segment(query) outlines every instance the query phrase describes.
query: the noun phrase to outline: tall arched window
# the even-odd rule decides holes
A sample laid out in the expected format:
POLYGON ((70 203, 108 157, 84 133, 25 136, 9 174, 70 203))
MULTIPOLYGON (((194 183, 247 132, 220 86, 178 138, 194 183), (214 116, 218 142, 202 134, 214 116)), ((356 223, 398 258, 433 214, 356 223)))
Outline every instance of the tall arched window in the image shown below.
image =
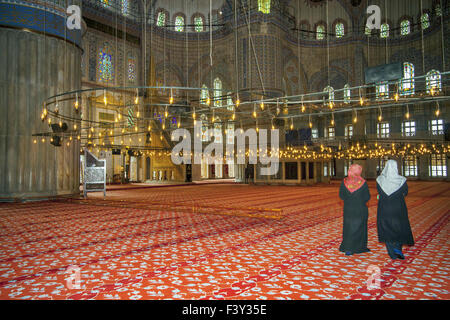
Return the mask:
POLYGON ((228 92, 227 95, 227 108, 229 111, 233 111, 234 110, 234 106, 231 94, 231 92, 228 92))
POLYGON ((196 32, 202 32, 204 29, 204 25, 203 18, 201 16, 197 16, 195 17, 194 18, 194 27, 196 32))
POLYGON ((121 0, 122 5, 121 8, 122 14, 126 16, 129 14, 129 9, 130 5, 129 0, 121 0))
POLYGON ((426 78, 426 85, 427 93, 431 93, 431 90, 435 91, 433 92, 438 92, 442 90, 442 88, 441 75, 439 71, 435 70, 432 70, 427 73, 426 78))
POLYGON ((389 86, 388 82, 384 81, 376 84, 376 99, 384 99, 388 97, 389 97, 389 86))
POLYGON ((428 13, 424 13, 421 17, 421 23, 422 29, 426 29, 430 26, 430 22, 429 15, 428 13))
POLYGON ((349 84, 346 84, 344 87, 344 101, 345 103, 349 103, 351 98, 351 92, 349 84))
POLYGON ((325 27, 323 25, 320 25, 316 26, 316 39, 319 40, 323 40, 325 36, 325 27))
POLYGON ((162 27, 165 26, 166 22, 166 13, 162 11, 159 11, 157 15, 157 25, 158 27, 162 27))
POLYGON ((99 81, 106 82, 111 81, 114 79, 114 75, 113 60, 112 54, 108 46, 105 44, 103 48, 99 51, 98 62, 97 72, 99 81))
POLYGON ((345 35, 344 24, 341 22, 340 22, 336 24, 335 29, 336 37, 339 38, 343 37, 345 35))
POLYGON ((400 24, 401 30, 401 35, 408 35, 410 32, 410 21, 408 20, 402 20, 400 24))
POLYGON ((214 89, 213 95, 214 101, 214 106, 219 107, 223 106, 222 105, 221 97, 222 95, 222 82, 219 78, 215 78, 214 81, 213 85, 214 89))
POLYGON ((403 65, 403 79, 401 80, 400 89, 400 94, 403 95, 410 95, 414 94, 415 90, 414 73, 414 66, 412 63, 406 62, 403 65))
POLYGON ((388 38, 389 36, 389 24, 385 23, 381 25, 380 33, 380 37, 383 38, 388 38))
POLYGON ((175 21, 175 31, 179 32, 183 32, 184 30, 185 25, 184 22, 184 17, 182 16, 176 16, 175 21))
POLYGON ((136 61, 134 57, 130 55, 128 57, 128 78, 129 82, 134 82, 136 78, 136 61))
POLYGON ((204 104, 208 104, 208 102, 207 102, 209 99, 210 98, 208 89, 205 84, 202 87, 200 99, 201 100, 200 102, 204 104))
POLYGON ((271 0, 258 0, 258 11, 259 11, 265 14, 269 14, 270 12, 270 6, 271 0))
POLYGON ((334 88, 330 86, 328 86, 324 88, 323 92, 328 93, 328 100, 330 101, 334 101, 334 88))

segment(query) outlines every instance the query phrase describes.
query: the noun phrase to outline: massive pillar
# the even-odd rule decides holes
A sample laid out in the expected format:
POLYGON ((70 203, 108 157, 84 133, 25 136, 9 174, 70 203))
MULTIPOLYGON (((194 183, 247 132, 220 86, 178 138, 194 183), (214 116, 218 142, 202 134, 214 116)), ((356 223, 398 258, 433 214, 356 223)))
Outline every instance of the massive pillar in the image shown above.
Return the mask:
MULTIPOLYGON (((0 200, 39 198, 79 193, 79 154, 80 146, 77 139, 63 138, 60 148, 50 144, 50 137, 37 137, 32 134, 53 132, 47 123, 40 120, 44 99, 53 95, 67 91, 79 89, 81 85, 81 30, 69 31, 66 27, 66 8, 54 2, 50 3, 29 1, 16 1, 0 0, 0 65, 0 139, 0 200)), ((79 117, 73 107, 73 101, 61 101, 59 103, 59 113, 71 117, 79 117)), ((71 130, 74 122, 64 120, 71 130)), ((53 110, 54 106, 48 109, 53 110)))

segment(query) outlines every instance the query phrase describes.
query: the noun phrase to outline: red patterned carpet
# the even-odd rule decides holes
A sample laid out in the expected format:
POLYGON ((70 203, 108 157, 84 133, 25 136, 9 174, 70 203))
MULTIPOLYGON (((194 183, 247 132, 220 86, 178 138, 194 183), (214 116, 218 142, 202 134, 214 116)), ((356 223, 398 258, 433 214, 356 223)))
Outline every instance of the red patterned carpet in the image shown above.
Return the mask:
POLYGON ((383 244, 378 243, 376 229, 376 192, 373 181, 369 182, 372 198, 369 203, 369 253, 347 257, 338 250, 342 235, 342 203, 338 197, 339 183, 310 187, 223 185, 201 185, 109 191, 106 202, 98 195, 89 195, 97 198, 86 205, 77 201, 51 201, 20 204, 0 203, 0 299, 276 299, 449 299, 449 208, 450 184, 443 182, 409 182, 408 209, 416 245, 404 249, 406 259, 391 261, 383 244), (281 208, 286 216, 281 220, 193 212, 187 209, 193 206, 223 207, 234 208, 244 207, 281 208), (368 279, 378 270, 380 274, 379 288, 367 287, 368 279), (157 208, 152 203, 175 203, 179 208, 157 208), (79 268, 79 284, 71 280, 77 273, 71 271, 70 266, 79 268))

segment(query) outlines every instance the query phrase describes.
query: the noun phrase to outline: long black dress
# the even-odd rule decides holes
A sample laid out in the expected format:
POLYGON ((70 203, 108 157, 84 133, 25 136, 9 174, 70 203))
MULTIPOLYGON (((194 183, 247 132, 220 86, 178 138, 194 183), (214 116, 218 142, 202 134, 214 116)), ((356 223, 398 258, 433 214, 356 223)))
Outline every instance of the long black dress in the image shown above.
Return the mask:
POLYGON ((366 182, 364 184, 361 188, 351 193, 342 181, 340 188, 339 196, 344 202, 343 240, 339 248, 341 252, 361 253, 370 251, 367 247, 367 243, 368 235, 367 230, 368 212, 368 208, 366 204, 370 198, 369 188, 366 182))
POLYGON ((377 188, 379 195, 377 214, 377 225, 379 242, 390 243, 395 243, 401 245, 414 245, 414 240, 408 217, 408 213, 404 197, 408 194, 408 187, 406 182, 396 191, 388 196, 377 182, 377 188))

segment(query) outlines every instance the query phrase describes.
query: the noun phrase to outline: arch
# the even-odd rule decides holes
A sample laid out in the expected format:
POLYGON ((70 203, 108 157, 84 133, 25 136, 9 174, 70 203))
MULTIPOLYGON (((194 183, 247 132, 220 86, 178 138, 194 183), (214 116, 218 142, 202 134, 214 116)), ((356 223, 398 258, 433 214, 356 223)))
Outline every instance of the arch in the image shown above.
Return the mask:
POLYGON ((400 20, 400 35, 403 36, 409 35, 411 33, 411 29, 412 19, 408 17, 405 17, 400 20))
POLYGON ((429 71, 426 76, 426 87, 427 93, 429 93, 430 94, 433 89, 433 92, 439 91, 438 92, 442 91, 442 87, 441 74, 438 70, 434 70, 429 71))
POLYGON ((173 19, 175 27, 175 29, 174 30, 178 32, 185 32, 186 18, 184 14, 185 13, 179 12, 175 14, 174 13, 173 19))
POLYGON ((161 27, 163 27, 167 25, 169 21, 169 12, 166 10, 162 8, 158 8, 155 13, 155 16, 156 26, 161 27))
POLYGON ((194 13, 191 18, 191 23, 193 26, 193 30, 196 32, 201 32, 205 31, 205 24, 206 20, 204 15, 202 13, 196 12, 198 13, 194 13))
POLYGON ((326 36, 327 31, 327 27, 326 22, 323 21, 319 21, 314 25, 315 37, 316 40, 324 40, 326 36))
POLYGON ((342 19, 337 19, 333 22, 332 27, 336 38, 341 38, 345 36, 345 33, 347 29, 347 22, 342 19))
POLYGON ((403 72, 404 76, 403 77, 400 81, 400 95, 410 95, 414 94, 415 90, 415 86, 414 77, 415 69, 414 64, 413 64, 409 62, 404 62, 403 65, 403 72))

